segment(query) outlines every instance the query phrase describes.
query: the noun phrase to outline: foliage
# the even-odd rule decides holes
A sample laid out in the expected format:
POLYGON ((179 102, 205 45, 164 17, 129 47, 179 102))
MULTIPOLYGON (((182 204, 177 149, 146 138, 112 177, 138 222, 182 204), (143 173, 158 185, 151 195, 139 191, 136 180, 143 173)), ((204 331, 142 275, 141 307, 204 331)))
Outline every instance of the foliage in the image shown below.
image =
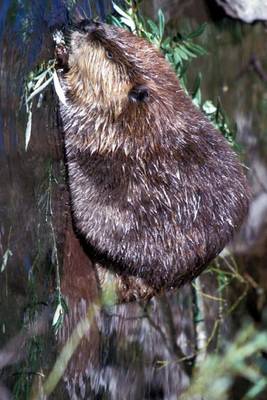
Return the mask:
MULTIPOLYGON (((158 18, 157 22, 144 18, 141 14, 137 2, 130 0, 124 0, 128 9, 125 10, 113 3, 114 8, 118 15, 110 16, 109 21, 115 25, 121 27, 128 29, 133 33, 145 38, 160 49, 167 60, 172 66, 176 73, 185 92, 190 94, 186 84, 186 72, 192 60, 197 57, 206 55, 207 51, 194 41, 205 31, 206 24, 202 24, 193 31, 189 32, 176 32, 166 36, 165 22, 165 18, 161 9, 158 10, 158 18)), ((235 130, 231 128, 229 123, 222 108, 219 100, 216 107, 211 100, 206 100, 203 104, 200 87, 202 78, 199 73, 195 80, 194 88, 192 92, 192 99, 195 105, 201 109, 215 126, 224 135, 231 145, 238 149, 235 139, 235 130)))
MULTIPOLYGON (((110 22, 117 26, 128 29, 133 33, 145 38, 161 50, 176 72, 181 81, 182 79, 187 67, 186 63, 191 61, 192 59, 207 53, 205 49, 198 44, 194 43, 194 39, 202 34, 205 28, 205 24, 200 25, 195 31, 186 34, 177 32, 170 36, 165 36, 165 16, 160 8, 158 12, 158 20, 156 23, 150 19, 146 19, 141 15, 138 7, 131 5, 127 11, 122 10, 119 6, 113 3, 114 8, 119 15, 118 17, 113 15, 109 17, 110 22)), ((132 4, 132 1, 127 1, 128 5, 132 4)))
POLYGON ((63 321, 64 316, 68 311, 67 305, 61 292, 60 268, 56 236, 53 219, 54 217, 52 203, 53 205, 52 197, 53 185, 57 185, 58 183, 53 174, 53 168, 50 162, 45 175, 43 184, 40 190, 42 194, 39 201, 39 209, 41 213, 42 213, 48 228, 50 238, 52 252, 51 261, 53 265, 55 273, 56 283, 55 293, 53 301, 53 305, 54 313, 52 322, 52 326, 56 334, 57 333, 63 321))
POLYGON ((30 72, 25 84, 24 94, 25 104, 27 116, 27 124, 25 132, 25 150, 27 150, 31 136, 32 122, 32 114, 33 100, 38 96, 37 107, 38 109, 42 103, 43 93, 46 87, 52 82, 55 63, 55 60, 49 60, 48 63, 43 63, 36 68, 36 70, 30 72))
MULTIPOLYGON (((140 1, 125 0, 126 10, 113 3, 113 7, 117 14, 108 16, 108 22, 123 28, 128 29, 133 33, 145 38, 157 47, 163 52, 167 61, 171 64, 177 75, 184 90, 189 93, 186 83, 186 73, 191 61, 195 58, 207 54, 207 51, 194 41, 205 31, 206 24, 202 24, 193 31, 189 32, 176 32, 170 35, 166 35, 165 22, 165 18, 161 9, 158 10, 158 18, 157 22, 142 16, 139 6, 140 1)), ((32 111, 33 101, 37 96, 37 107, 41 107, 43 92, 52 81, 59 96, 59 84, 57 84, 57 76, 55 72, 56 60, 50 60, 46 63, 43 63, 30 73, 26 82, 24 94, 26 109, 28 120, 25 135, 25 149, 27 150, 31 135, 32 121, 32 111)), ((202 78, 200 74, 196 77, 192 96, 193 102, 205 113, 210 120, 221 132, 229 142, 233 146, 238 150, 238 147, 235 141, 235 130, 231 128, 223 110, 219 100, 216 107, 211 100, 206 100, 203 104, 200 87, 202 78)), ((55 41, 59 39, 54 36, 55 41)))
POLYGON ((0 273, 4 272, 6 269, 9 259, 13 256, 13 252, 11 250, 9 246, 10 246, 10 239, 12 228, 10 228, 8 236, 7 247, 7 248, 3 254, 2 259, 2 261, 0 261, 0 273))
MULTIPOLYGON (((13 395, 15 400, 19 400, 22 398, 29 399, 32 388, 32 384, 35 377, 41 375, 41 365, 43 360, 44 350, 44 338, 39 335, 35 335, 25 342, 25 352, 27 353, 27 357, 23 363, 17 367, 17 371, 15 373, 18 377, 13 388, 13 395)), ((33 271, 38 261, 38 254, 32 266, 28 281, 27 289, 28 303, 25 309, 24 315, 23 328, 26 337, 30 324, 34 324, 40 314, 40 309, 42 305, 38 298, 37 289, 36 277, 33 271)))
POLYGON ((262 358, 261 352, 266 352, 267 348, 267 332, 258 332, 250 325, 243 328, 231 345, 227 348, 223 354, 210 354, 199 367, 195 371, 191 386, 182 397, 182 400, 190 400, 195 398, 195 396, 200 396, 208 400, 227 400, 229 392, 234 382, 235 377, 244 378, 251 384, 243 398, 246 399, 253 399, 267 387, 267 380, 266 371, 267 363, 263 356, 262 358))
POLYGON ((235 140, 236 129, 231 129, 226 115, 222 107, 221 103, 218 99, 216 108, 214 105, 210 100, 205 101, 202 106, 203 110, 210 120, 216 127, 216 128, 220 130, 231 146, 233 146, 236 151, 237 151, 241 150, 238 144, 235 140))
POLYGON ((46 282, 39 278, 46 277, 48 282, 51 278, 48 268, 44 272, 43 259, 43 252, 45 248, 43 235, 45 235, 48 241, 48 247, 51 251, 50 263, 56 278, 56 287, 52 299, 52 308, 54 311, 52 326, 56 335, 62 323, 64 316, 67 311, 67 306, 61 293, 58 254, 55 231, 53 221, 52 192, 55 184, 58 184, 53 175, 51 162, 49 159, 44 170, 43 179, 37 191, 38 203, 37 202, 40 220, 36 224, 37 249, 33 261, 29 267, 27 283, 27 298, 23 316, 24 317, 22 330, 25 336, 25 353, 28 355, 22 363, 18 364, 15 374, 17 377, 13 390, 14 399, 30 399, 35 380, 39 378, 42 380, 44 376, 42 371, 42 367, 45 363, 45 355, 46 338, 37 333, 33 327, 38 325, 38 318, 42 319, 43 312, 47 309, 48 305, 40 297, 41 286, 44 286, 46 282), (28 333, 31 329, 35 332, 32 334, 28 333))
POLYGON ((4 272, 6 268, 8 261, 8 260, 13 254, 11 250, 9 249, 7 249, 4 253, 2 259, 1 267, 0 268, 0 272, 4 272))

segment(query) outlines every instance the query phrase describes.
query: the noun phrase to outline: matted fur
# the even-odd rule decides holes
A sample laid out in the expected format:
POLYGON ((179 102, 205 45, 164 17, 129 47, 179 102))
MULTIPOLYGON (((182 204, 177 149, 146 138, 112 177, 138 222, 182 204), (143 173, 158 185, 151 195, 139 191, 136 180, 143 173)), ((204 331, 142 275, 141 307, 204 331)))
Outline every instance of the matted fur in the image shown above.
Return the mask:
POLYGON ((61 114, 64 126, 66 154, 74 220, 76 227, 87 242, 109 267, 119 274, 136 276, 157 290, 175 287, 194 278, 223 249, 243 220, 248 208, 248 194, 245 177, 237 157, 222 136, 196 107, 181 88, 174 72, 159 51, 145 40, 117 27, 83 21, 79 27, 71 33, 67 68, 61 76, 61 82, 66 98, 66 105, 61 104, 61 114), (134 95, 141 90, 141 97, 134 95))

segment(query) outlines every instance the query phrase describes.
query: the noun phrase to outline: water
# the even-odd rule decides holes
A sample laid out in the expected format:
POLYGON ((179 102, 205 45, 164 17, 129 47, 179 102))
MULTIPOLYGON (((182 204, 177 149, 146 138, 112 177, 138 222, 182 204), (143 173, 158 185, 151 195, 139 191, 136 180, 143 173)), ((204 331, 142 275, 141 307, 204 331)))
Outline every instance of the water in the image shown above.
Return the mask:
MULTIPOLYGON (((51 87, 45 92, 40 108, 34 108, 33 128, 29 148, 25 153, 26 112, 22 104, 23 86, 28 73, 38 64, 53 57, 52 30, 68 21, 68 10, 64 1, 3 1, 0 6, 0 209, 0 256, 6 255, 7 262, 0 274, 0 349, 13 338, 8 355, 0 355, 0 365, 6 365, 0 375, 3 386, 13 393, 14 399, 33 398, 53 366, 58 353, 81 317, 87 314, 88 308, 98 299, 98 290, 92 266, 74 235, 70 222, 64 173, 61 132, 57 111, 57 101, 51 87), (52 317, 59 292, 55 290, 57 263, 57 255, 61 279, 61 291, 68 305, 69 312, 58 335, 46 329, 45 321, 52 317), (38 335, 26 341, 23 329, 32 321, 37 321, 38 335)), ((151 301, 148 305, 140 304, 118 305, 93 314, 90 329, 68 366, 64 378, 49 398, 62 399, 70 398, 107 399, 176 399, 189 384, 194 365, 202 361, 197 352, 213 331, 217 321, 219 329, 209 342, 208 351, 214 351, 231 338, 244 319, 261 314, 262 309, 255 303, 263 298, 257 293, 228 317, 222 320, 229 307, 242 295, 243 288, 236 277, 224 296, 229 303, 199 296, 199 290, 217 298, 222 295, 216 288, 222 283, 214 272, 203 273, 195 288, 189 285, 175 292, 151 301)), ((250 168, 249 174, 256 203, 249 221, 235 245, 240 265, 264 291, 267 283, 265 268, 267 212, 266 201, 267 180, 266 161, 266 126, 267 88, 252 60, 253 54, 267 72, 266 45, 266 33, 262 24, 246 26, 228 21, 215 26, 211 22, 203 38, 210 55, 195 61, 189 75, 192 80, 198 70, 203 71, 203 97, 215 100, 219 94, 227 114, 237 122, 239 139, 243 146, 243 158, 250 168)), ((110 5, 100 0, 92 8, 86 0, 82 6, 88 14, 104 16, 110 5)), ((193 25, 204 16, 190 11, 190 20, 193 25)), ((4 396, 4 389, 0 387, 0 398, 4 396)))

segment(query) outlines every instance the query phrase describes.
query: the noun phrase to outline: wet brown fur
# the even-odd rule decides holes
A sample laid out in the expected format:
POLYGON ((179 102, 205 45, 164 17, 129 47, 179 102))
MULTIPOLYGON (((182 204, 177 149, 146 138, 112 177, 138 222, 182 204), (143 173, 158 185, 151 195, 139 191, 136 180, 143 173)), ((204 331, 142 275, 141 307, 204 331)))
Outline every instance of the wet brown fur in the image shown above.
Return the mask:
POLYGON ((74 219, 77 228, 88 244, 106 262, 106 266, 125 276, 136 276, 157 290, 179 286, 197 276, 210 261, 223 249, 243 220, 248 208, 248 193, 245 179, 239 161, 222 136, 195 106, 179 85, 176 75, 159 51, 146 41, 124 30, 103 24, 87 24, 85 20, 71 35, 67 72, 62 73, 61 82, 68 104, 60 104, 65 134, 65 144, 74 219))

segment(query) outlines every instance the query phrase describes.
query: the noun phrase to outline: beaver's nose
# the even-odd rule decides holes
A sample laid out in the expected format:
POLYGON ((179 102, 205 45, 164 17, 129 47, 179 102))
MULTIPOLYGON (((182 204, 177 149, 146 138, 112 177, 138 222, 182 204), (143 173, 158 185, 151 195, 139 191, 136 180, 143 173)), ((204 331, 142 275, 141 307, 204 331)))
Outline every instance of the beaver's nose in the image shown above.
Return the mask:
POLYGON ((86 19, 82 21, 77 25, 78 30, 79 30, 85 33, 89 33, 94 32, 101 29, 102 24, 99 22, 92 20, 86 19))

